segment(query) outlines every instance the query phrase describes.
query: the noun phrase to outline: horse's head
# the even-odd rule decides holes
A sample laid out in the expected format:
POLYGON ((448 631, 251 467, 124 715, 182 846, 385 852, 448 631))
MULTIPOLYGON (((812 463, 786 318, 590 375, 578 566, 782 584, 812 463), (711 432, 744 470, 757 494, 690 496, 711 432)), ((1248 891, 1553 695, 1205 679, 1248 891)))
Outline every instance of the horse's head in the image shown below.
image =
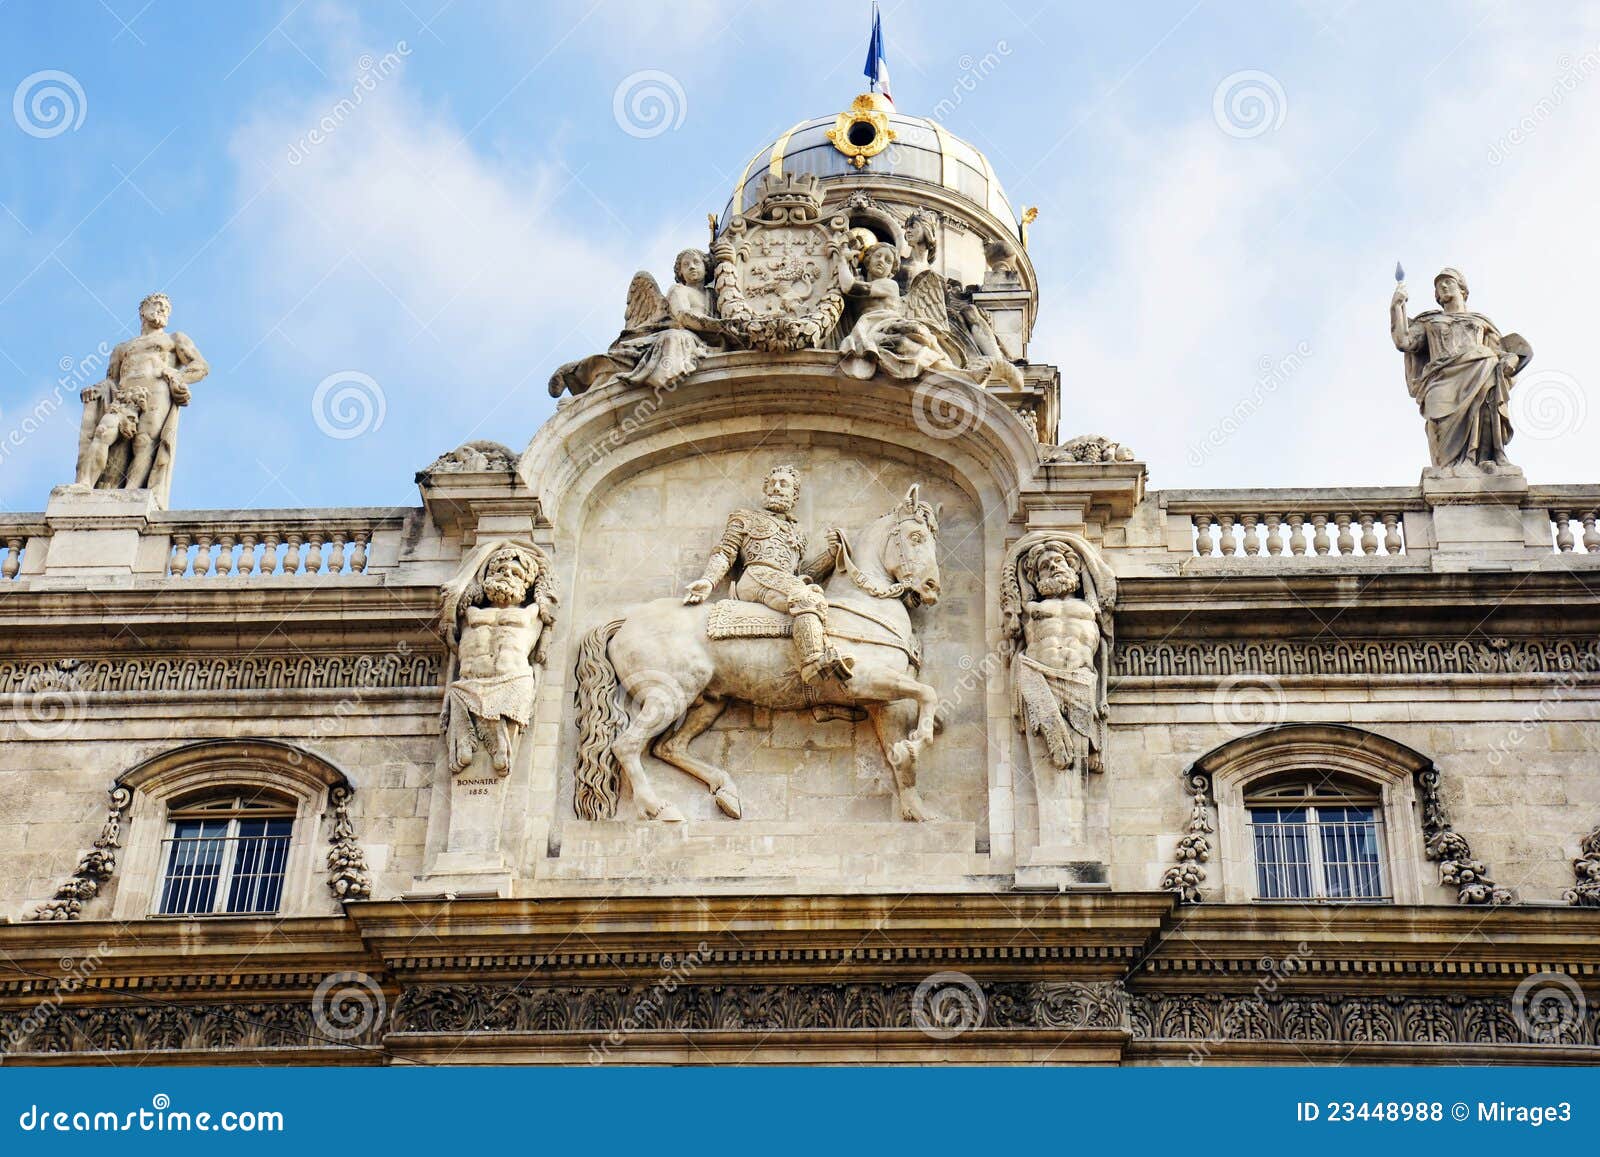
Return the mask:
POLYGON ((912 606, 937 604, 940 592, 939 569, 936 554, 939 506, 920 500, 919 484, 913 484, 900 504, 884 518, 889 525, 885 540, 882 561, 884 569, 894 581, 905 588, 905 596, 912 606))

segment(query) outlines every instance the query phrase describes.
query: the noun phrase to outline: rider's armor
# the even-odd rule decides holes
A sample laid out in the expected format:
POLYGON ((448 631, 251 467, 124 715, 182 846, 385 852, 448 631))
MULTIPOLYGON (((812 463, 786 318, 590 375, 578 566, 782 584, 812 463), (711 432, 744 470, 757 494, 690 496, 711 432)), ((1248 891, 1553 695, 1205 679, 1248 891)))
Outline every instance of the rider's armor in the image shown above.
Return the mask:
POLYGON ((804 563, 805 537, 793 517, 764 510, 740 509, 730 515, 719 544, 714 548, 702 578, 715 588, 732 569, 740 568, 732 589, 739 599, 758 602, 791 615, 801 675, 809 683, 828 677, 849 679, 854 660, 840 655, 826 643, 825 630, 826 600, 815 580, 831 568, 831 558, 825 555, 804 563))

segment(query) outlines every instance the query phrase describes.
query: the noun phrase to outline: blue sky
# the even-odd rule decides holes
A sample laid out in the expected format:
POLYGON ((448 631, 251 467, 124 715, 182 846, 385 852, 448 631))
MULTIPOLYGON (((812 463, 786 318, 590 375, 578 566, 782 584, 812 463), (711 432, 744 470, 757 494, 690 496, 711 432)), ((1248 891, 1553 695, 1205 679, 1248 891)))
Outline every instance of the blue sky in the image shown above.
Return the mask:
MULTIPOLYGON (((628 276, 642 266, 665 278, 675 250, 700 240, 750 153, 797 120, 842 109, 861 87, 867 3, 508 3, 431 0, 201 4, 162 0, 0 0, 0 96, 13 95, 0 142, 0 508, 35 511, 72 472, 79 406, 73 373, 99 346, 134 332, 138 299, 160 288, 213 367, 182 419, 174 507, 414 504, 413 471, 466 438, 494 438, 521 449, 553 407, 544 385, 554 365, 605 346, 618 329, 628 276), (639 72, 665 73, 672 123, 653 135, 626 132, 613 111, 619 85, 639 72), (382 407, 318 415, 318 384, 340 374, 382 407), (30 98, 54 85, 71 105, 62 123, 30 98)), ((885 3, 885 37, 900 111, 930 115, 986 151, 1015 205, 1041 206, 1030 244, 1044 299, 1031 355, 1063 370, 1063 436, 1098 431, 1134 445, 1157 487, 1412 484, 1426 460, 1423 432, 1385 328, 1394 261, 1405 261, 1416 309, 1442 264, 1466 271, 1475 308, 1532 341, 1537 357, 1518 393, 1512 456, 1536 483, 1594 479, 1595 272, 1600 266, 1600 9, 1593 5, 1310 3, 969 4, 885 3)))

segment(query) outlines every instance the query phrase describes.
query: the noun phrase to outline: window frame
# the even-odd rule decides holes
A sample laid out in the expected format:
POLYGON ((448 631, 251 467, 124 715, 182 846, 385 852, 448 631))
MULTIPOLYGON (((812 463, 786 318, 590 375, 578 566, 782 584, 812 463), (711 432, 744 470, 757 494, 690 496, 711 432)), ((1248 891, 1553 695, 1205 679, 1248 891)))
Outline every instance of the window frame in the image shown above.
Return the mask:
POLYGON ((1220 746, 1197 761, 1187 773, 1208 776, 1217 813, 1216 900, 1241 904, 1309 904, 1413 905, 1431 902, 1424 890, 1423 852, 1415 780, 1417 772, 1433 767, 1432 760, 1393 740, 1343 724, 1286 724, 1251 733, 1220 746), (1377 800, 1383 820, 1383 871, 1388 894, 1385 899, 1258 899, 1251 824, 1246 800, 1294 778, 1334 779, 1377 800))
POLYGON ((170 919, 276 915, 283 909, 289 862, 298 810, 295 802, 276 793, 226 789, 170 804, 152 902, 152 916, 170 919), (214 837, 200 836, 196 841, 219 840, 223 846, 215 874, 202 877, 194 873, 186 878, 191 881, 204 878, 214 881, 211 907, 205 910, 167 910, 166 903, 173 879, 174 851, 180 824, 220 822, 225 825, 222 835, 214 837), (271 908, 237 909, 226 906, 237 884, 240 855, 245 839, 284 839, 281 867, 270 877, 277 880, 276 901, 271 908), (244 837, 240 832, 244 822, 287 820, 291 828, 281 836, 244 837))
MULTIPOLYGON (((1287 777, 1271 776, 1256 778, 1242 795, 1252 862, 1253 901, 1257 903, 1381 904, 1393 902, 1390 883, 1393 875, 1387 851, 1386 820, 1381 795, 1338 775, 1313 776, 1302 773, 1287 777), (1378 887, 1377 894, 1335 895, 1329 892, 1328 862, 1325 857, 1324 828, 1351 822, 1347 820, 1328 821, 1323 818, 1323 811, 1338 808, 1368 809, 1376 853, 1374 861, 1378 887), (1311 888, 1309 895, 1263 895, 1260 829, 1265 826, 1288 827, 1280 822, 1268 825, 1257 822, 1258 811, 1305 811, 1306 817, 1300 826, 1306 833, 1306 878, 1311 888)), ((1281 860, 1275 865, 1281 869, 1289 864, 1281 860)))

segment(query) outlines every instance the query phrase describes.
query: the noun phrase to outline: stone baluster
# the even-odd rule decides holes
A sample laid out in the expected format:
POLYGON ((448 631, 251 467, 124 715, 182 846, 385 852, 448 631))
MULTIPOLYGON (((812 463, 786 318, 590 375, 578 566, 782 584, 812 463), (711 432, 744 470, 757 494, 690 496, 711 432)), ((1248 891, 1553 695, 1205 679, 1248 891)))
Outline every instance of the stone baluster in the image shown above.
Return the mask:
POLYGON ((1274 557, 1282 555, 1283 547, 1281 536, 1282 520, 1280 515, 1268 513, 1265 517, 1266 535, 1266 547, 1268 555, 1274 557))
POLYGON ((1193 517, 1193 522, 1196 532, 1196 553, 1204 558, 1216 553, 1211 533, 1212 518, 1208 515, 1198 514, 1193 517))
POLYGON ((181 534, 175 534, 172 539, 172 553, 168 567, 168 572, 171 577, 182 577, 187 571, 189 564, 188 553, 191 541, 189 536, 181 534))
POLYGON ((1237 552, 1237 544, 1234 534, 1234 521, 1233 516, 1225 514, 1218 516, 1219 531, 1220 535, 1219 543, 1222 555, 1231 556, 1237 552))
POLYGON ((1552 512, 1552 516, 1556 529, 1556 547, 1559 552, 1564 553, 1571 552, 1574 548, 1574 538, 1570 524, 1571 516, 1570 511, 1561 510, 1552 512))
POLYGON ((280 538, 277 533, 268 531, 264 536, 260 570, 261 575, 273 575, 279 572, 279 564, 278 548, 280 544, 280 538))
POLYGON ((1361 530, 1360 547, 1363 555, 1377 555, 1379 548, 1379 542, 1375 529, 1375 520, 1372 514, 1363 514, 1358 517, 1361 530))
POLYGON ((17 537, 11 537, 6 540, 7 553, 4 562, 0 566, 0 577, 6 580, 15 579, 20 571, 22 551, 25 539, 17 537))
POLYGON ((309 547, 306 555, 305 570, 307 574, 320 574, 323 563, 322 547, 326 536, 320 532, 312 532, 309 536, 309 547))
POLYGON ((1328 532, 1328 516, 1321 514, 1312 515, 1314 541, 1313 542, 1315 553, 1320 556, 1329 555, 1332 545, 1328 532))
POLYGON ((332 536, 332 545, 329 557, 328 568, 330 574, 339 574, 343 572, 345 564, 345 552, 347 537, 346 533, 342 531, 336 531, 332 536))
POLYGON ((236 536, 231 533, 225 533, 221 536, 219 553, 216 562, 216 573, 218 578, 224 578, 232 573, 234 563, 233 554, 236 544, 236 536))
POLYGON ((238 570, 241 577, 248 577, 253 574, 255 566, 255 556, 258 540, 256 534, 249 532, 242 534, 238 570))
POLYGON ((1381 519, 1386 532, 1384 539, 1385 552, 1389 555, 1396 556, 1403 552, 1403 545, 1399 529, 1399 516, 1395 514, 1384 514, 1381 519))
POLYGON ((1289 543, 1292 556, 1303 556, 1306 552, 1306 543, 1303 531, 1304 521, 1303 515, 1291 514, 1287 516, 1289 528, 1289 543))
POLYGON ((202 578, 210 573, 211 565, 211 558, 210 554, 214 538, 208 534, 199 534, 197 538, 197 550, 193 564, 193 576, 202 578))
POLYGON ((1342 557, 1349 557, 1355 553, 1355 541, 1351 531, 1351 514, 1337 514, 1335 518, 1337 529, 1337 540, 1338 554, 1342 557))
POLYGON ((1584 530, 1582 540, 1586 553, 1600 553, 1600 531, 1596 527, 1597 516, 1599 512, 1591 511, 1583 514, 1582 523, 1584 530))
POLYGON ((283 558, 282 573, 289 575, 296 575, 300 573, 301 563, 301 545, 303 541, 303 536, 296 532, 291 532, 286 535, 287 547, 283 558))
POLYGON ((1259 555, 1261 549, 1257 531, 1258 521, 1258 515, 1241 515, 1241 525, 1243 529, 1244 553, 1248 556, 1254 556, 1259 555))
POLYGON ((364 573, 367 565, 367 545, 370 535, 369 531, 357 531, 354 536, 355 544, 350 560, 350 567, 351 573, 356 574, 364 573))

